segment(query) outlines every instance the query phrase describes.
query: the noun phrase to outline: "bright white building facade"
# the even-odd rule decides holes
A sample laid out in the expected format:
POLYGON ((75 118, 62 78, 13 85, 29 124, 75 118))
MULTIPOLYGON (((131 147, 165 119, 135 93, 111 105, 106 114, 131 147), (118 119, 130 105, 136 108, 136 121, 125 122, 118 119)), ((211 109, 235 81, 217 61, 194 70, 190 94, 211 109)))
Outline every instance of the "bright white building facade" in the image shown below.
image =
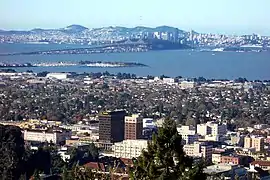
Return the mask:
POLYGON ((62 80, 67 79, 70 74, 68 73, 49 73, 45 76, 47 77, 45 78, 56 79, 62 80))
POLYGON ((70 139, 71 135, 71 131, 65 130, 60 131, 56 131, 50 130, 52 131, 40 130, 24 130, 23 132, 24 140, 26 141, 43 142, 53 142, 54 144, 58 144, 62 142, 65 142, 66 139, 70 139))
POLYGON ((226 124, 222 124, 214 122, 208 122, 204 124, 198 124, 197 127, 197 133, 200 135, 204 136, 212 134, 210 135, 214 136, 222 135, 226 134, 227 130, 227 126, 226 124))
POLYGON ((141 140, 123 140, 125 141, 115 143, 112 147, 112 150, 115 157, 127 158, 130 159, 135 158, 141 155, 142 150, 145 149, 146 151, 148 144, 148 140, 144 140, 140 139, 141 140))
POLYGON ((189 156, 196 157, 200 157, 204 158, 207 162, 211 162, 212 160, 212 146, 202 142, 195 142, 194 144, 190 144, 184 145, 183 150, 184 148, 185 153, 189 156))
POLYGON ((196 141, 198 141, 198 134, 196 134, 196 128, 193 126, 186 126, 182 125, 184 126, 178 127, 177 128, 178 133, 182 136, 183 143, 186 144, 191 144, 195 142, 196 141))

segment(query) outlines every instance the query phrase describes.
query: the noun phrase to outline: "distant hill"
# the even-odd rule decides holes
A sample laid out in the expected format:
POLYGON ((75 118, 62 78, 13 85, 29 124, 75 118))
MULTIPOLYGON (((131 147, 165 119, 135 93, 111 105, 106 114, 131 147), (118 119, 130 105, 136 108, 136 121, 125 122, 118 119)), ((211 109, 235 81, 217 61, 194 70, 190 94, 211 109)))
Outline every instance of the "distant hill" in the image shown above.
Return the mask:
POLYGON ((64 28, 63 28, 59 30, 65 31, 71 33, 69 32, 73 33, 72 32, 76 33, 77 32, 81 32, 89 29, 85 27, 80 25, 71 25, 69 26, 68 26, 64 28))
MULTIPOLYGON (((13 34, 19 34, 44 33, 48 32, 53 33, 51 32, 59 33, 76 34, 84 32, 91 34, 92 32, 99 33, 106 32, 110 33, 123 35, 121 34, 139 34, 145 32, 170 32, 174 32, 178 28, 167 26, 161 26, 154 28, 149 27, 139 26, 132 28, 131 28, 116 26, 114 27, 112 26, 100 28, 87 29, 89 28, 79 25, 74 24, 63 28, 57 29, 47 29, 35 28, 29 31, 20 31, 12 30, 10 31, 0 30, 0 34, 6 34, 4 35, 13 34)), ((185 31, 181 30, 178 31, 181 33, 185 33, 185 31)))

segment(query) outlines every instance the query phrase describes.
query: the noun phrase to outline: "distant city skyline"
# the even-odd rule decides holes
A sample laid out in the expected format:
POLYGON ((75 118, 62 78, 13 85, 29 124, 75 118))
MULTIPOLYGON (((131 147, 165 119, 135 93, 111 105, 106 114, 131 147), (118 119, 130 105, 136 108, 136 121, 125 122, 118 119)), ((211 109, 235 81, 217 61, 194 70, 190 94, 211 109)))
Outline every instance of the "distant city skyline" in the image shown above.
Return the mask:
POLYGON ((253 0, 222 0, 218 1, 214 0, 190 0, 186 1, 172 0, 166 2, 159 0, 147 0, 149 1, 139 0, 133 1, 117 0, 113 1, 107 0, 92 1, 84 0, 77 1, 71 0, 59 0, 55 1, 51 0, 42 1, 30 0, 19 1, 15 0, 2 0, 0 3, 0 29, 7 30, 29 30, 35 28, 51 29, 52 28, 61 28, 72 24, 76 24, 91 28, 95 28, 111 26, 122 26, 129 27, 142 26, 153 27, 165 25, 172 26, 187 31, 194 30, 203 33, 234 34, 250 34, 255 33, 263 35, 270 35, 270 25, 266 23, 270 21, 270 13, 269 9, 270 5, 270 0, 257 0, 255 4, 253 0))

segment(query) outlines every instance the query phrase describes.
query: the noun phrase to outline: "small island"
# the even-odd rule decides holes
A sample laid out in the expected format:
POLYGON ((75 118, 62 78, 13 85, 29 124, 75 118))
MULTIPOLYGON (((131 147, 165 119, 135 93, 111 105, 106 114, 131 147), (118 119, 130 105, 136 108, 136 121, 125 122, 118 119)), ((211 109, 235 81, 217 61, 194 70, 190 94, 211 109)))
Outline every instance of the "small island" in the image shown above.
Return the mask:
POLYGON ((110 68, 129 67, 147 67, 147 65, 141 63, 129 62, 111 62, 93 61, 80 61, 78 62, 45 62, 32 64, 30 63, 26 63, 22 64, 16 63, 8 64, 10 63, 2 63, 0 64, 0 68, 9 68, 14 67, 12 68, 31 67, 58 67, 77 66, 91 67, 110 68))
POLYGON ((94 61, 95 62, 91 61, 80 61, 79 64, 84 66, 91 67, 146 67, 147 65, 141 63, 127 62, 110 62, 94 61))

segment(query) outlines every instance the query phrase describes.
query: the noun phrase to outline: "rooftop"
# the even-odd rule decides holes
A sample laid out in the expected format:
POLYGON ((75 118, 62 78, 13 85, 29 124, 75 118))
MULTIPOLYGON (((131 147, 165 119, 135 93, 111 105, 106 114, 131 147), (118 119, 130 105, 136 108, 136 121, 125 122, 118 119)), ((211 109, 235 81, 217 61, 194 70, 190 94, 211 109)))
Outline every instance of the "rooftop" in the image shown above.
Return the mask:
POLYGON ((263 161, 258 160, 251 162, 251 165, 255 165, 264 166, 270 166, 270 161, 263 161))
POLYGON ((212 173, 216 174, 225 172, 229 171, 235 166, 237 165, 227 164, 217 164, 219 165, 214 165, 208 166, 204 169, 204 173, 209 174, 214 174, 212 173))

